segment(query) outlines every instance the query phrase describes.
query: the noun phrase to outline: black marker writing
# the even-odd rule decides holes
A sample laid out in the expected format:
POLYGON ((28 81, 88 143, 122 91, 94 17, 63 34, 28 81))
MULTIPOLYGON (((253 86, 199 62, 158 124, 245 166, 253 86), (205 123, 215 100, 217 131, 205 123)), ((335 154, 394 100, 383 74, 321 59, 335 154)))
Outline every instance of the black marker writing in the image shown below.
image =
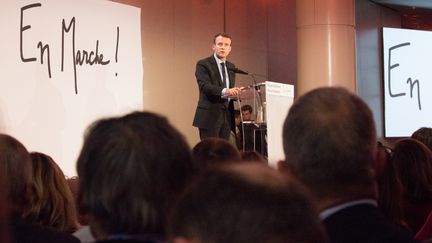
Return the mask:
MULTIPOLYGON (((405 96, 406 94, 405 92, 397 93, 396 94, 392 93, 392 89, 391 86, 392 82, 391 77, 391 70, 395 68, 400 66, 399 63, 398 63, 391 65, 391 54, 393 50, 410 45, 412 43, 406 42, 391 47, 390 49, 389 47, 388 68, 388 90, 390 97, 394 98, 396 97, 405 96)), ((406 83, 409 84, 410 92, 410 98, 413 98, 413 91, 416 86, 417 89, 417 95, 418 109, 421 110, 420 88, 420 81, 417 79, 413 81, 411 77, 409 77, 406 83)))
POLYGON ((116 45, 115 60, 117 63, 118 61, 118 52, 119 38, 119 28, 117 25, 117 32, 116 45))
POLYGON ((29 25, 23 26, 23 14, 25 10, 36 7, 40 7, 42 6, 41 3, 37 3, 33 4, 27 5, 21 8, 20 23, 20 52, 21 60, 24 62, 29 62, 36 61, 36 59, 35 57, 29 58, 24 58, 23 51, 23 32, 31 28, 31 25, 29 25))
POLYGON ((392 93, 391 84, 391 70, 399 66, 399 63, 397 63, 393 65, 391 65, 391 55, 392 51, 398 48, 399 48, 410 45, 410 44, 408 41, 407 43, 403 43, 389 48, 388 71, 388 89, 390 97, 394 97, 403 96, 405 95, 405 93, 401 93, 395 94, 392 93))
POLYGON ((68 33, 71 29, 73 26, 72 33, 72 58, 74 70, 74 80, 75 94, 78 94, 77 80, 76 67, 75 58, 74 60, 75 52, 75 17, 73 17, 70 22, 68 27, 66 27, 65 21, 63 18, 62 23, 62 49, 61 68, 62 73, 64 70, 64 36, 65 32, 68 33))
POLYGON ((421 110, 421 106, 420 93, 420 85, 419 80, 412 81, 412 79, 410 78, 408 78, 407 83, 408 84, 410 85, 410 97, 413 98, 413 90, 415 85, 417 85, 417 96, 418 106, 419 110, 421 110))
MULTIPOLYGON (((76 50, 76 25, 77 21, 74 16, 67 25, 66 19, 62 19, 62 24, 61 29, 62 33, 61 54, 61 71, 63 72, 65 68, 65 37, 67 34, 71 35, 70 41, 72 48, 72 60, 74 75, 74 86, 75 94, 78 94, 78 89, 77 66, 90 65, 90 66, 97 65, 108 65, 111 61, 108 59, 104 59, 104 55, 99 51, 99 40, 96 40, 95 45, 95 49, 90 51, 82 49, 80 50, 76 50)), ((35 3, 33 4, 27 5, 21 8, 20 25, 20 55, 22 62, 32 62, 37 61, 37 57, 25 57, 24 52, 24 31, 31 29, 31 25, 24 25, 24 12, 29 9, 37 7, 42 7, 42 3, 35 3)), ((39 41, 37 44, 40 54, 40 62, 42 65, 46 61, 48 76, 52 78, 51 69, 51 54, 50 45, 39 41)), ((119 32, 121 31, 117 25, 117 33, 115 57, 116 62, 118 62, 119 32)))
POLYGON ((48 70, 49 78, 51 78, 51 69, 50 56, 50 52, 49 45, 43 45, 41 41, 40 41, 37 46, 39 49, 40 47, 40 56, 41 64, 43 64, 43 55, 47 50, 47 66, 48 70))
MULTIPOLYGON (((118 54, 119 38, 119 28, 117 25, 117 32, 116 45, 115 60, 116 64, 118 61, 118 54)), ((119 74, 116 72, 115 75, 116 76, 119 74)))

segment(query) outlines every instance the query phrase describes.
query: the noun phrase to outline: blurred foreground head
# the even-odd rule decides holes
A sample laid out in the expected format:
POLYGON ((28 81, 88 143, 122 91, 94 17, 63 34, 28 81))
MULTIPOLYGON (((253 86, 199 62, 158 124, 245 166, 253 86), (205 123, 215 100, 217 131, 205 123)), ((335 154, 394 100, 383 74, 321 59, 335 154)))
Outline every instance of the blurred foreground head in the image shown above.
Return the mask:
POLYGON ((304 183, 322 200, 332 198, 338 198, 353 199, 361 197, 374 197, 374 180, 371 166, 375 156, 376 146, 376 135, 372 113, 365 102, 355 95, 343 88, 326 87, 313 90, 300 97, 290 109, 283 127, 283 144, 286 162, 292 167, 300 179, 304 183))
POLYGON ((32 167, 30 155, 24 145, 14 138, 5 134, 0 134, 0 166, 1 176, 5 178, 5 182, 8 186, 7 190, 7 199, 12 217, 20 218, 24 210, 26 209, 30 202, 31 197, 32 179, 32 167))
POLYGON ((327 237, 319 219, 314 203, 307 190, 293 179, 288 179, 266 165, 257 163, 232 164, 205 172, 188 188, 175 207, 170 226, 173 243, 201 242, 222 243, 263 243, 267 242, 276 243, 303 242, 327 242, 327 237))
POLYGON ((89 223, 97 239, 106 239, 118 234, 131 236, 144 235, 160 237, 165 235, 166 215, 172 203, 194 173, 195 169, 188 146, 182 135, 163 117, 149 112, 135 112, 124 116, 99 120, 89 127, 82 150, 77 163, 77 169, 80 180, 79 189, 80 206, 89 213, 89 223))

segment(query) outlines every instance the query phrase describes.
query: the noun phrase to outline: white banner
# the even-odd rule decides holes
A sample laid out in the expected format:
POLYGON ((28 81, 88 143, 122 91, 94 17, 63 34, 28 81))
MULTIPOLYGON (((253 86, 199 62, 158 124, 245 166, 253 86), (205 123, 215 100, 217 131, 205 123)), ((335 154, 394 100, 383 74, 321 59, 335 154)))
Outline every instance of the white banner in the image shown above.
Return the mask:
POLYGON ((384 103, 385 137, 404 137, 409 136, 420 127, 432 127, 432 97, 430 93, 432 89, 432 71, 430 59, 432 55, 432 32, 406 29, 383 28, 383 45, 384 103))
POLYGON ((121 115, 132 110, 142 109, 142 79, 143 75, 141 54, 140 9, 114 2, 98 0, 45 0, 41 1, 13 0, 1 0, 0 5, 0 74, 0 132, 9 134, 17 138, 31 151, 43 152, 53 157, 67 176, 75 175, 75 163, 82 145, 84 130, 95 120, 106 116, 121 115))

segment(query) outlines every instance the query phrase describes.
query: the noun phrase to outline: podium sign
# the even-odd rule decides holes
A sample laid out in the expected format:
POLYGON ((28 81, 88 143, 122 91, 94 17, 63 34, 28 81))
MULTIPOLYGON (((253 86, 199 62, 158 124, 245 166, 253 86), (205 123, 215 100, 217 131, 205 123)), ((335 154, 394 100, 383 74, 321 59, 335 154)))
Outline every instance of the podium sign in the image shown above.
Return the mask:
POLYGON ((286 117, 289 109, 294 101, 294 85, 279 83, 268 81, 265 82, 266 100, 266 107, 267 133, 268 157, 269 165, 276 166, 277 161, 285 159, 283 149, 282 136, 283 124, 286 117))

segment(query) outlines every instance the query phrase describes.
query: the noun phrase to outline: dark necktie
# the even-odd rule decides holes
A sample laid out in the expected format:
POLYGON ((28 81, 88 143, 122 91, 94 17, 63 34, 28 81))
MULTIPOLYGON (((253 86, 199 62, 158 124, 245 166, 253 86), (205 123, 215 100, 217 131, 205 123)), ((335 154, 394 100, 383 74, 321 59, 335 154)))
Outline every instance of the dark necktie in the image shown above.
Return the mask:
POLYGON ((222 79, 223 77, 222 81, 223 87, 226 88, 226 76, 225 67, 225 63, 223 62, 221 63, 222 69, 222 79))

